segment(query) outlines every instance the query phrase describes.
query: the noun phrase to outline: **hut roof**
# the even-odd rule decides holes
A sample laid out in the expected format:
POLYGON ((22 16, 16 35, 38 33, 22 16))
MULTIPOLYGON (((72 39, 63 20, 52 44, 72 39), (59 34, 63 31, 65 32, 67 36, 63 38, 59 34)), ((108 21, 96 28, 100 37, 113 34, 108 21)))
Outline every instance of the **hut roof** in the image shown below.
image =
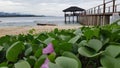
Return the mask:
POLYGON ((84 11, 86 10, 75 6, 72 6, 68 8, 63 10, 63 12, 71 12, 80 11, 84 11))

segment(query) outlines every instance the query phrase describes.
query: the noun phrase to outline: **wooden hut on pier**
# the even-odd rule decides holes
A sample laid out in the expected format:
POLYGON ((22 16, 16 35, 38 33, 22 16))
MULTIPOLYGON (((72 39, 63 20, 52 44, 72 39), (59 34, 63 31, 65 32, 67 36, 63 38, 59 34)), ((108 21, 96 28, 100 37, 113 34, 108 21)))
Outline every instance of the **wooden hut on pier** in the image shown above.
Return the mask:
POLYGON ((75 6, 72 6, 68 8, 63 10, 65 18, 65 23, 70 22, 68 23, 73 22, 71 23, 79 22, 79 17, 81 12, 86 10, 75 6))

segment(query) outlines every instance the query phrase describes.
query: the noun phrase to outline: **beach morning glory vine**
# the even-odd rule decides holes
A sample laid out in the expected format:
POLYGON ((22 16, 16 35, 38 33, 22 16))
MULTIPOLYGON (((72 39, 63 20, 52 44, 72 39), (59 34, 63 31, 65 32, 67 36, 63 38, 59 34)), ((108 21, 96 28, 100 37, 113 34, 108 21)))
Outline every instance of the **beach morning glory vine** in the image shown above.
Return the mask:
MULTIPOLYGON (((46 48, 44 48, 42 52, 43 52, 44 55, 46 55, 54 52, 54 49, 52 43, 51 43, 49 44, 48 44, 46 48)), ((47 57, 46 59, 40 68, 49 68, 49 59, 47 57)))

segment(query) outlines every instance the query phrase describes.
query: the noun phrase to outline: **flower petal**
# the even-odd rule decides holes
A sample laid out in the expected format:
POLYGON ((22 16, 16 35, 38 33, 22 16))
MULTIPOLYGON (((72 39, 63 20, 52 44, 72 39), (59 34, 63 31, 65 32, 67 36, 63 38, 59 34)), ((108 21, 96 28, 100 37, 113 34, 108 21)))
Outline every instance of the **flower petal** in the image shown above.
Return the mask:
POLYGON ((46 48, 43 49, 43 54, 47 54, 55 52, 54 51, 53 45, 51 43, 49 44, 48 44, 46 48))
POLYGON ((47 57, 45 61, 40 68, 49 68, 49 59, 47 57))

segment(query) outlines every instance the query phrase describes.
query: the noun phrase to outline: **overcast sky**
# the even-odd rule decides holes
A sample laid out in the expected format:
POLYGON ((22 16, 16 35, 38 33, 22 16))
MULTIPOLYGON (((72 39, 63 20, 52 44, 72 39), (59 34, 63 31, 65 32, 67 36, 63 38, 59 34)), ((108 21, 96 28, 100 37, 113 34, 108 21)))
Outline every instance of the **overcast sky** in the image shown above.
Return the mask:
POLYGON ((62 16, 63 14, 62 10, 71 6, 77 6, 82 8, 87 9, 91 8, 100 4, 102 4, 102 0, 0 0, 0 12, 12 12, 23 13, 32 14, 43 15, 62 16))

